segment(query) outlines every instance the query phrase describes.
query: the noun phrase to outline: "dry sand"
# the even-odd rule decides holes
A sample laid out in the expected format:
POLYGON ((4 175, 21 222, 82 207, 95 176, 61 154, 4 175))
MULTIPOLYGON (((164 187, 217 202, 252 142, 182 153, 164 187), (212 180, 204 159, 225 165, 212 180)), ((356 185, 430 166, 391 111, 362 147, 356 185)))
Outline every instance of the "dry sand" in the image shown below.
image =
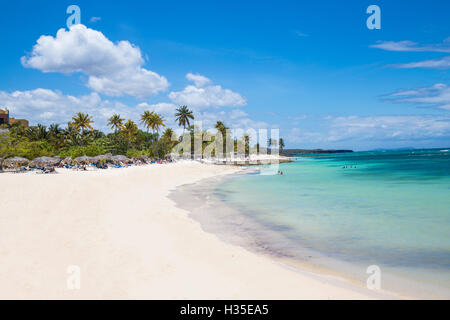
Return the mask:
POLYGON ((267 258, 221 241, 215 236, 203 231, 198 223, 189 218, 187 212, 176 207, 173 201, 167 198, 170 191, 179 186, 217 175, 236 172, 238 168, 185 162, 167 165, 156 165, 88 172, 61 170, 57 175, 17 174, 0 174, 0 299, 361 299, 387 297, 329 276, 290 269, 267 258), (72 265, 79 266, 81 271, 81 289, 69 290, 67 286, 68 277, 67 268, 72 265))

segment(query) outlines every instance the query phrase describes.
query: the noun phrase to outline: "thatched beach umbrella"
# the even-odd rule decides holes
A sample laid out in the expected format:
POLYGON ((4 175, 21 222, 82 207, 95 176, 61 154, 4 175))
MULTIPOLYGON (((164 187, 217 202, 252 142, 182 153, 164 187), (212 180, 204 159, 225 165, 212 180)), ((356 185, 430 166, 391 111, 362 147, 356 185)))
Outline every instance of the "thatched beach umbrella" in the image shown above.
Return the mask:
POLYGON ((37 158, 30 162, 30 166, 33 167, 37 167, 54 166, 60 163, 60 161, 61 161, 59 157, 44 157, 46 156, 37 158))
POLYGON ((107 154, 105 155, 101 155, 91 158, 95 161, 108 161, 112 158, 112 154, 107 154))
POLYGON ((130 160, 125 156, 121 155, 115 155, 117 156, 112 156, 110 160, 111 161, 114 163, 122 162, 126 162, 130 160))
POLYGON ((78 157, 73 160, 75 163, 80 164, 89 164, 93 162, 93 158, 86 156, 80 156, 82 157, 78 157))
POLYGON ((30 161, 28 159, 21 157, 11 157, 13 158, 9 158, 3 161, 3 164, 7 166, 22 166, 28 164, 30 161))

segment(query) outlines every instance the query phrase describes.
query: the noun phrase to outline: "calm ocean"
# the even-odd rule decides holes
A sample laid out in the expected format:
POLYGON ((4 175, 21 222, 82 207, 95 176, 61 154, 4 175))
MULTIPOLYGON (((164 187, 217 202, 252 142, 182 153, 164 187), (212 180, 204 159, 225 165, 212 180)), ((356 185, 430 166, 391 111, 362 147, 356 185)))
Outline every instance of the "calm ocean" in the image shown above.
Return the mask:
MULTIPOLYGON (((442 289, 441 295, 447 297, 450 287, 450 151, 442 150, 393 151, 381 152, 361 152, 346 154, 300 156, 292 163, 279 165, 285 176, 271 176, 256 174, 239 175, 216 186, 212 195, 237 210, 248 219, 265 227, 281 237, 261 237, 265 247, 274 247, 278 251, 284 251, 293 258, 304 258, 304 252, 299 248, 305 248, 322 256, 358 267, 361 272, 356 278, 362 278, 368 265, 376 265, 390 275, 413 281, 404 287, 407 294, 427 296, 442 289), (421 285, 432 286, 425 290, 421 285)), ((384 287, 395 287, 394 280, 385 276, 384 287)))

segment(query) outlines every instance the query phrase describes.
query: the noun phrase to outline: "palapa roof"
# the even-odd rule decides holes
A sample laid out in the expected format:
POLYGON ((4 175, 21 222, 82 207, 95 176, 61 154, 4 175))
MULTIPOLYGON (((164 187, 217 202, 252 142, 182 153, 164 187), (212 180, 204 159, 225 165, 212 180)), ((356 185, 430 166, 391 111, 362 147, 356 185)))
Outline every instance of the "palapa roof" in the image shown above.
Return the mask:
POLYGON ((93 157, 93 160, 96 161, 107 160, 105 161, 110 160, 111 160, 112 156, 112 154, 108 154, 104 155, 99 155, 95 157, 93 157))
POLYGON ((24 164, 28 164, 30 161, 28 159, 21 157, 11 157, 13 158, 9 158, 3 161, 3 164, 8 165, 24 164))
POLYGON ((112 156, 110 160, 116 162, 122 162, 130 160, 125 156, 123 155, 115 155, 117 156, 112 156))
POLYGON ((59 157, 49 157, 43 156, 45 157, 40 157, 35 159, 30 162, 30 166, 40 166, 51 165, 55 165, 59 163, 61 161, 59 157))
POLYGON ((87 164, 92 162, 94 161, 93 158, 86 156, 80 156, 82 157, 78 157, 73 160, 74 162, 79 163, 83 163, 87 164))

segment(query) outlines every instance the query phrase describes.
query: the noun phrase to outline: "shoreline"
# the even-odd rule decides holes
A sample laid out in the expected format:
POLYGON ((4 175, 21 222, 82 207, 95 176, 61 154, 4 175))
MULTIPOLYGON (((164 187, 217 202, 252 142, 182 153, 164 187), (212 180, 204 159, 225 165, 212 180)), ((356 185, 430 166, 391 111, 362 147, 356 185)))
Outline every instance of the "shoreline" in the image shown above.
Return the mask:
MULTIPOLYGON (((255 254, 266 258, 287 269, 319 279, 329 281, 338 286, 349 286, 353 289, 365 292, 372 297, 384 299, 422 299, 393 290, 383 289, 374 291, 368 290, 363 282, 369 275, 363 275, 364 279, 358 279, 350 276, 348 272, 344 272, 344 265, 356 269, 354 265, 328 257, 315 250, 304 247, 295 249, 301 252, 303 259, 293 256, 282 248, 274 247, 267 238, 277 237, 281 239, 285 236, 263 225, 249 217, 245 217, 243 212, 231 207, 222 200, 214 199, 209 208, 205 208, 203 204, 198 203, 199 207, 190 206, 181 204, 185 197, 190 197, 205 192, 204 186, 215 189, 212 185, 217 186, 229 179, 233 179, 242 175, 253 174, 257 171, 250 165, 246 170, 217 177, 207 178, 191 184, 180 186, 168 196, 176 202, 178 207, 189 212, 189 217, 200 223, 203 231, 215 235, 222 241, 231 245, 241 247, 255 254), (233 212, 229 215, 223 216, 222 210, 233 212), (238 223, 225 223, 225 221, 237 219, 238 223), (338 268, 328 266, 336 263, 342 265, 338 268), (218 216, 211 219, 205 215, 218 216), (243 236, 243 233, 250 234, 250 236, 243 236), (327 264, 323 263, 326 259, 327 264)), ((210 202, 213 195, 209 194, 200 201, 210 202)))
MULTIPOLYGON (((200 223, 204 231, 216 235, 221 241, 245 248, 255 254, 264 256, 291 269, 303 272, 308 272, 320 277, 330 277, 365 290, 365 283, 369 275, 365 273, 367 267, 359 262, 353 262, 332 257, 324 253, 297 243, 293 243, 284 235, 282 230, 278 231, 279 227, 266 225, 253 217, 252 211, 246 212, 241 208, 228 203, 221 197, 214 195, 216 187, 230 179, 254 173, 256 168, 248 167, 248 169, 241 172, 216 178, 208 178, 193 184, 182 186, 173 191, 170 196, 177 204, 181 208, 190 212, 190 217, 200 223), (194 195, 205 195, 202 201, 210 202, 209 207, 202 204, 187 206, 180 205, 179 201, 184 197, 194 195), (239 221, 235 223, 230 223, 226 221, 239 221), (280 246, 280 242, 286 244, 286 246, 280 246)), ((446 299, 448 295, 448 290, 420 280, 402 275, 403 270, 383 269, 383 283, 389 283, 388 287, 383 285, 381 290, 375 292, 385 299, 446 299)))
POLYGON ((173 200, 168 198, 170 192, 183 185, 196 183, 204 179, 240 172, 238 167, 206 165, 193 162, 181 162, 176 164, 157 165, 91 172, 63 171, 57 175, 0 174, 0 195, 4 201, 0 215, 2 240, 0 248, 0 259, 5 262, 0 265, 0 299, 276 299, 372 299, 392 297, 352 285, 328 276, 291 269, 266 257, 253 253, 242 247, 226 243, 213 234, 203 231, 201 225, 190 217, 188 211, 177 208, 173 200), (81 271, 81 290, 69 290, 67 268, 73 265, 79 266, 81 271))

